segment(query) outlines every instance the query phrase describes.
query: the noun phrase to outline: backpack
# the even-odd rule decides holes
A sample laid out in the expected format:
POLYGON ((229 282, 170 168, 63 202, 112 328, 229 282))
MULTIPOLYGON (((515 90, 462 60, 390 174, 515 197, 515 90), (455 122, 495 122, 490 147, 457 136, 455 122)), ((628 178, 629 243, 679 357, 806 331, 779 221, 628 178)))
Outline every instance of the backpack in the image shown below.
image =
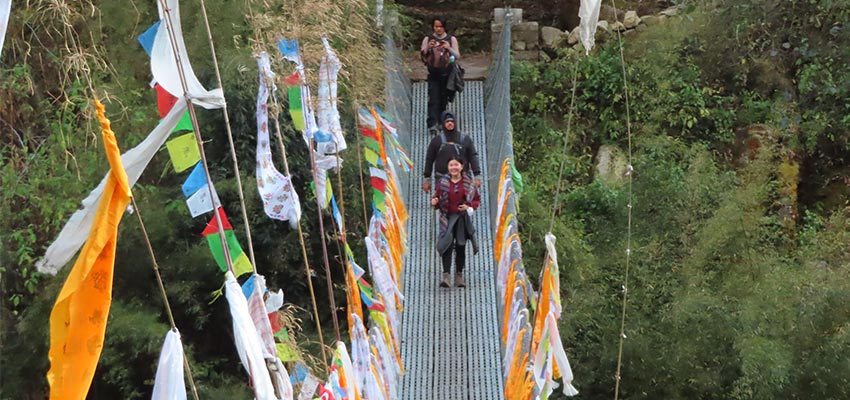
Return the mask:
MULTIPOLYGON (((465 160, 465 156, 463 152, 463 145, 456 142, 448 141, 445 132, 440 132, 441 141, 441 145, 437 153, 437 158, 442 159, 442 154, 448 154, 444 157, 449 159, 450 155, 457 155, 463 157, 465 160), (451 152, 449 153, 443 153, 445 152, 451 152)), ((462 133, 460 136, 460 141, 462 141, 464 136, 462 133)), ((467 164, 468 162, 463 163, 467 164)))
MULTIPOLYGON (((448 74, 452 65, 451 59, 451 51, 441 47, 434 47, 428 49, 426 53, 422 55, 422 59, 427 67, 429 72, 433 73, 448 74)), ((440 42, 447 42, 451 45, 452 36, 449 35, 442 39, 438 39, 432 36, 429 36, 429 40, 434 40, 440 42)))

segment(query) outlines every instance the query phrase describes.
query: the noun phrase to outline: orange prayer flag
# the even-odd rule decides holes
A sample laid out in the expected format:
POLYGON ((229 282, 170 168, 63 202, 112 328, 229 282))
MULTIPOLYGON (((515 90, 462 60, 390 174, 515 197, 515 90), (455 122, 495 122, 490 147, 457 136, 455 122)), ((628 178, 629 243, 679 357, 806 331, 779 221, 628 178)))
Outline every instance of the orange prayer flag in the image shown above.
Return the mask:
POLYGON ((82 399, 86 398, 102 349, 111 302, 112 284, 118 226, 131 197, 128 179, 122 163, 116 139, 105 116, 103 104, 96 100, 95 105, 98 119, 100 120, 105 151, 111 168, 88 238, 59 295, 50 316, 50 346, 48 355, 52 365, 46 376, 50 387, 50 399, 82 399))

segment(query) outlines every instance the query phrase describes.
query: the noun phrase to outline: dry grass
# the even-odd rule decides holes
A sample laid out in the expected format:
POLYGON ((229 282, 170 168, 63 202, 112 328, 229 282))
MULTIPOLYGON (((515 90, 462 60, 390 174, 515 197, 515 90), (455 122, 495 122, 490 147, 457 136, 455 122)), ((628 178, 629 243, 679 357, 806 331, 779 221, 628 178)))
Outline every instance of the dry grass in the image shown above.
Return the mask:
MULTIPOLYGON (((253 13, 248 17, 255 34, 253 45, 256 52, 264 50, 276 55, 276 41, 282 37, 298 39, 306 71, 308 84, 314 87, 317 82, 316 74, 324 52, 321 39, 325 34, 343 65, 339 78, 340 95, 347 97, 340 100, 357 104, 370 104, 384 96, 383 52, 380 42, 381 34, 374 24, 373 12, 365 0, 318 0, 306 2, 302 0, 248 0, 253 13)), ((273 56, 273 68, 281 76, 287 76, 293 69, 291 64, 273 56)))

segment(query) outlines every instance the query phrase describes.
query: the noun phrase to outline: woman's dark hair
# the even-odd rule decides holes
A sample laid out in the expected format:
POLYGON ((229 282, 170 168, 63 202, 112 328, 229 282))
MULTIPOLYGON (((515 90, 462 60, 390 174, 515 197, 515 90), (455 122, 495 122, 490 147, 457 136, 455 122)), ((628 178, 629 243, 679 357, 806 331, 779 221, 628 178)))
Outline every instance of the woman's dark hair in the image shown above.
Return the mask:
POLYGON ((438 17, 433 17, 431 20, 430 27, 433 29, 434 22, 440 21, 442 25, 444 30, 444 31, 448 31, 448 27, 446 18, 441 16, 436 16, 438 17))
POLYGON ((466 164, 464 159, 461 155, 455 154, 450 156, 447 162, 456 161, 460 163, 461 165, 465 165, 466 164))

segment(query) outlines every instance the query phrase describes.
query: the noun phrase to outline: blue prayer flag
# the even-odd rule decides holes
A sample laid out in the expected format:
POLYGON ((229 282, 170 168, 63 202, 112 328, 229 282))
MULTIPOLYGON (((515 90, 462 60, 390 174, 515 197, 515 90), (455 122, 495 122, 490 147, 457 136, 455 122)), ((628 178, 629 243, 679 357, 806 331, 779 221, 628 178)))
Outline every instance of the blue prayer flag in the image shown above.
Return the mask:
POLYGON ((285 38, 281 38, 277 43, 278 48, 284 57, 289 60, 297 63, 299 58, 298 51, 298 43, 296 39, 289 40, 285 38))
POLYGON ((250 298, 250 297, 253 293, 255 285, 255 275, 251 275, 242 285, 242 291, 246 298, 250 298))
POLYGON ((192 195, 207 184, 206 175, 202 163, 198 162, 193 169, 182 186, 182 190, 184 194, 187 198, 192 195))
POLYGON ((152 49, 158 28, 161 22, 162 21, 157 21, 157 22, 140 35, 136 38, 150 58, 152 49))

